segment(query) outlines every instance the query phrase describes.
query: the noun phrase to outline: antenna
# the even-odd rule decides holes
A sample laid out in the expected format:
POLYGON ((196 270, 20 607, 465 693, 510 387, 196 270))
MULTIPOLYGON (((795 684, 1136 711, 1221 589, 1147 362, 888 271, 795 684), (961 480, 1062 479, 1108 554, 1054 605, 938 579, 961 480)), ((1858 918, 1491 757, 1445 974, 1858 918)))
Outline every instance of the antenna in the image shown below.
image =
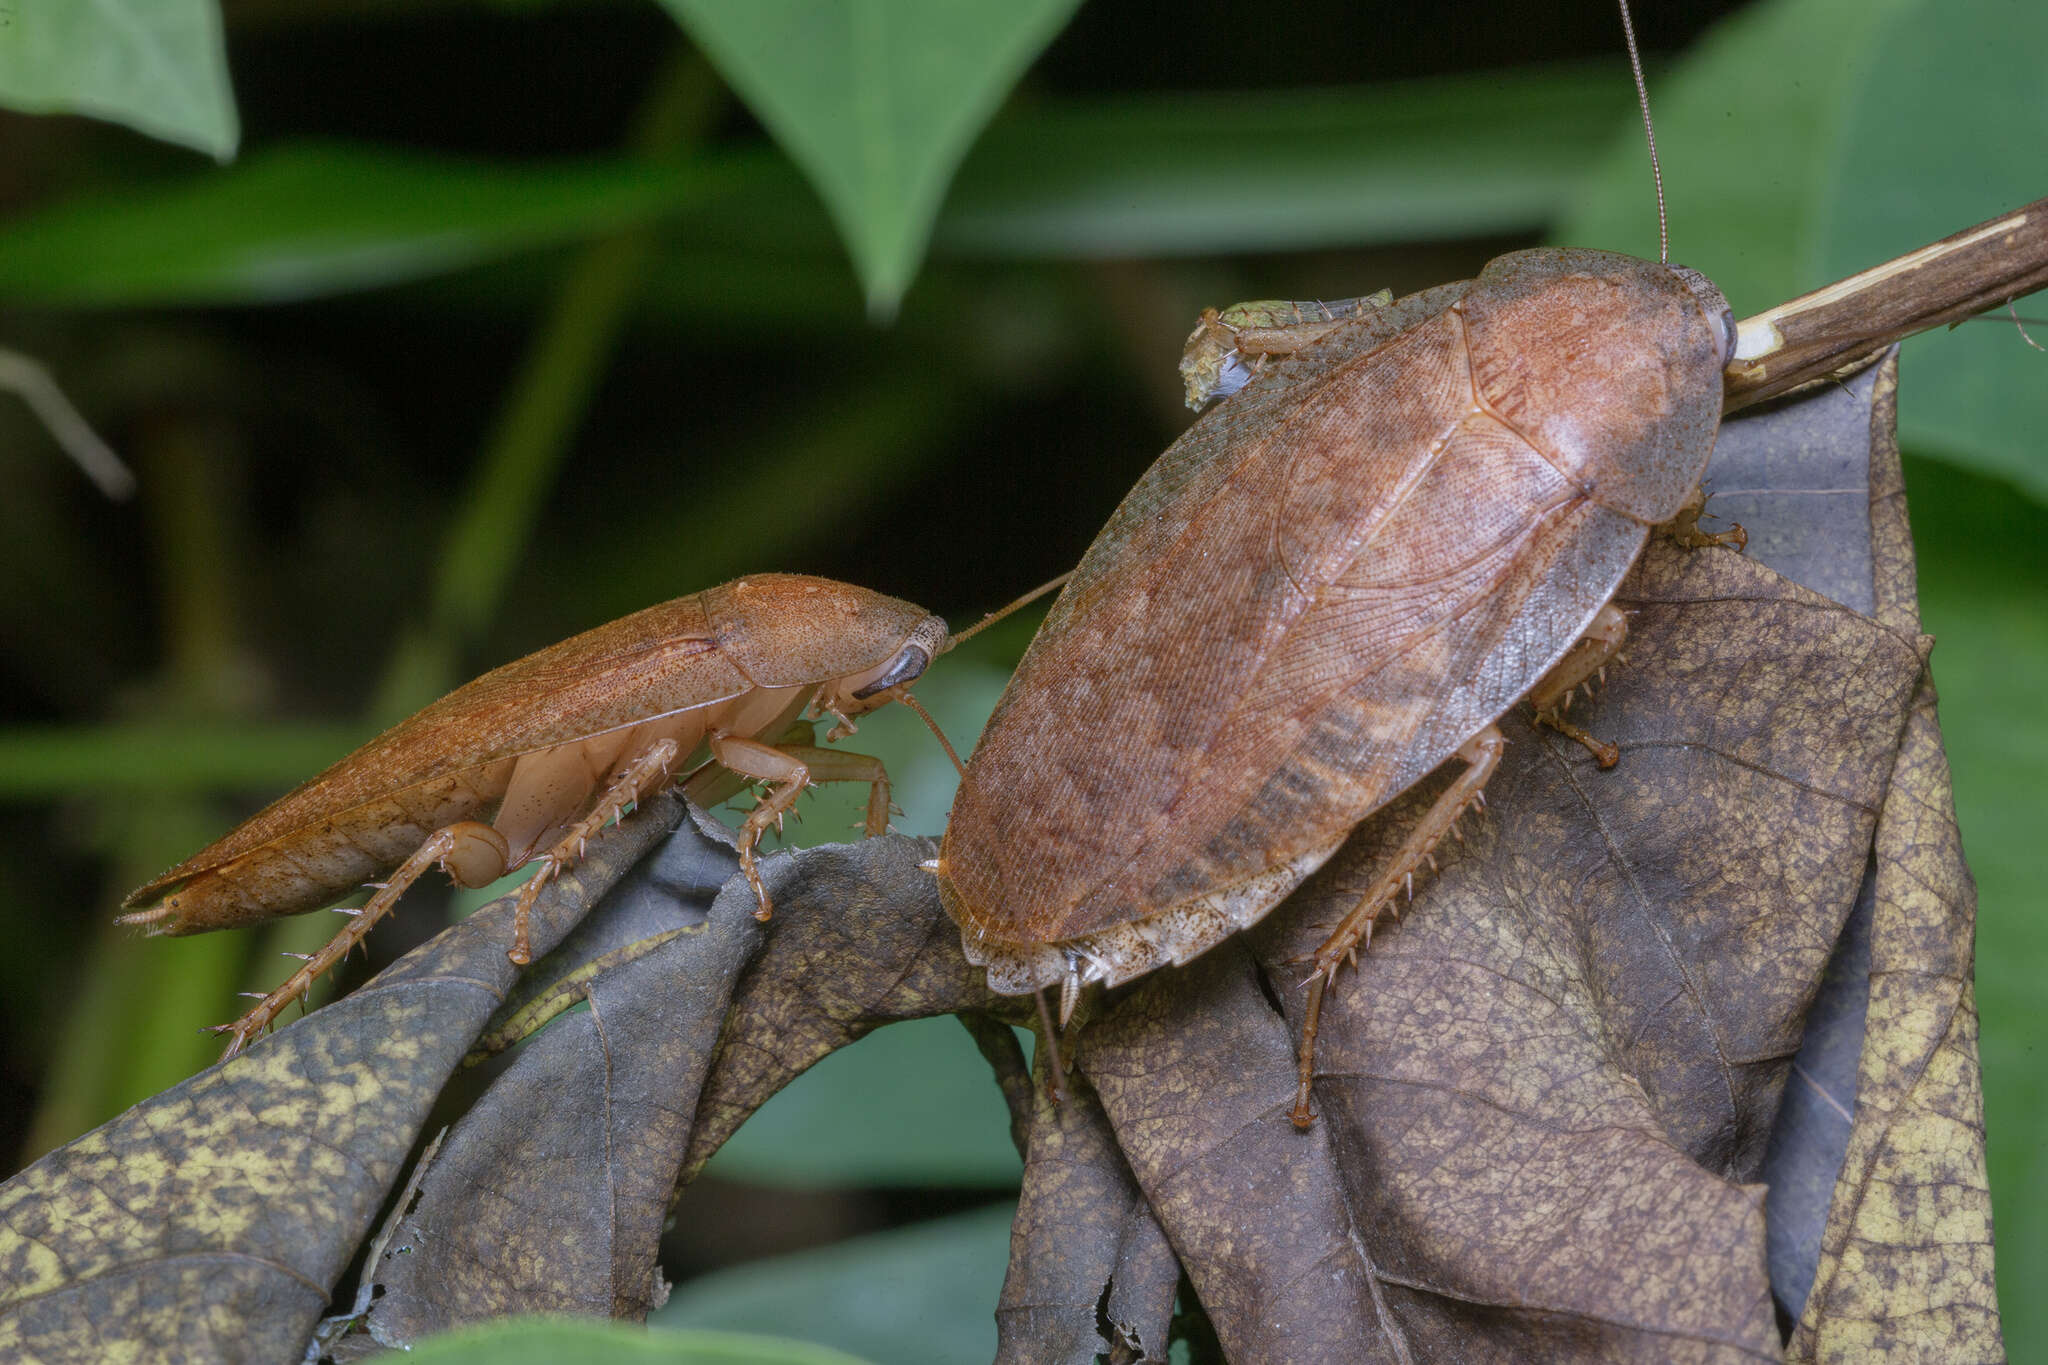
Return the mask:
POLYGON ((994 612, 990 613, 974 625, 951 636, 940 652, 948 652, 969 638, 1046 594, 1061 587, 1073 577, 1074 571, 1070 571, 1041 585, 994 612))
POLYGON ((1668 231, 1661 169, 1656 148, 1645 79, 1627 0, 1618 0, 1625 38, 1644 123, 1657 201, 1660 247, 1660 263, 1669 265, 1668 231))
MULTIPOLYGON (((947 652, 977 633, 1066 583, 1074 574, 1070 571, 1029 592, 998 610, 989 614, 973 626, 950 636, 940 653, 947 652)), ((895 698, 917 714, 931 731, 961 775, 965 777, 965 766, 954 748, 929 712, 906 690, 900 692, 895 698)))

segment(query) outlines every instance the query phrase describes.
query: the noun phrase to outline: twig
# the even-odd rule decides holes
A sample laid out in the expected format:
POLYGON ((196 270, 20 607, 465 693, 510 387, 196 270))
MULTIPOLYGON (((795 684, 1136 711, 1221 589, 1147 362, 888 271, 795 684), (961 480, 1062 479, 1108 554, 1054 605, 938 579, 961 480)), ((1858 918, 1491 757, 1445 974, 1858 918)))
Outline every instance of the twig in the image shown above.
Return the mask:
POLYGON ((1963 320, 2048 285, 2048 199, 2043 199, 1744 320, 1740 325, 1736 358, 1726 369, 1724 413, 1855 373, 1904 336, 1963 320))

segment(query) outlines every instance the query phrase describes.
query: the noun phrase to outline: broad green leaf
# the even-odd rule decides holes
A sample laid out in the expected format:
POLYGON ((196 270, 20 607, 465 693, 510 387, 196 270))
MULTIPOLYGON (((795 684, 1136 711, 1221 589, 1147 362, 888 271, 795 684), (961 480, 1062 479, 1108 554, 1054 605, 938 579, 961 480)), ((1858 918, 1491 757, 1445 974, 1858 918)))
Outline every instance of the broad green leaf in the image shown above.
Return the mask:
POLYGON ((408 1351, 406 1359, 432 1365, 864 1365, 860 1358, 806 1342, 721 1331, 689 1330, 654 1331, 589 1320, 549 1318, 525 1318, 506 1320, 429 1339, 408 1351))
MULTIPOLYGON (((1756 312, 2037 198, 2048 183, 2048 75, 2038 56, 2048 38, 2048 10, 1991 0, 1771 0, 1741 12, 1706 37, 1651 93, 1669 203, 1673 258, 1703 270, 1721 286, 1740 316, 1756 312)), ((1914 447, 2019 480, 2034 495, 2048 498, 2048 465, 2039 434, 2048 427, 2048 361, 2007 328, 1978 324, 1910 343, 1900 395, 1900 439, 1914 447)), ((1655 217, 1640 129, 1617 126, 1615 142, 1582 203, 1556 231, 1561 242, 1655 254, 1655 217)))
POLYGON ((0 298, 22 303, 109 304, 283 301, 398 282, 604 231, 701 202, 719 192, 717 172, 624 160, 515 166, 335 144, 300 144, 263 154, 237 169, 196 177, 173 186, 112 192, 59 205, 0 231, 0 298))
MULTIPOLYGON (((625 160, 514 164, 440 158, 391 147, 306 142, 277 146, 236 167, 59 203, 0 229, 0 299, 43 304, 259 303, 297 299, 430 277, 669 213, 687 215, 680 261, 664 275, 688 281, 690 318, 841 320, 852 309, 826 221, 786 161, 767 153, 726 155, 708 166, 668 167, 625 160)), ((1559 211, 1612 126, 1612 75, 1568 67, 1480 81, 1438 79, 1378 89, 1165 101, 1151 98, 1039 106, 999 120, 966 164, 937 227, 936 247, 955 256, 1064 258, 1282 249, 1534 229, 1559 211)))
POLYGON ((952 0, 662 0, 816 186, 841 230, 875 316, 892 316, 921 259, 946 188, 967 147, 1031 60, 1065 23, 1079 0, 1014 0, 1006 4, 964 4, 952 0))
POLYGON ((1572 66, 1341 89, 1136 97, 1045 105, 995 123, 962 170, 938 227, 936 248, 957 254, 1092 257, 1290 250, 1530 231, 1552 220, 1566 206, 1625 104, 1612 70, 1572 66))
POLYGON ((862 1237, 823 1249, 774 1258, 692 1280, 678 1288, 665 1306, 649 1316, 650 1326, 766 1330, 824 1344, 897 1365, 945 1365, 993 1357, 997 1335, 993 1315, 1008 1256, 1012 1207, 1005 1205, 862 1237))
POLYGON ((316 724, 201 726, 192 724, 142 723, 54 728, 0 729, 0 796, 28 800, 86 791, 132 790, 152 793, 288 787, 316 772, 368 737, 357 727, 316 724))
POLYGON ((0 11, 0 102, 27 112, 85 114, 121 122, 150 135, 197 149, 224 161, 234 154, 239 140, 238 118, 228 77, 218 0, 20 0, 0 11))
MULTIPOLYGON (((1818 243, 1821 281, 1846 275, 2048 195, 2048 5, 2013 5, 2000 0, 1919 0, 1883 31, 1848 110, 1823 235, 1818 243)), ((2048 501, 2048 356, 2028 345, 2009 323, 1982 322, 1905 342, 1899 423, 1901 443, 2014 481, 2038 500, 2048 501)), ((2038 316, 2048 296, 2037 294, 2016 310, 2038 316)))

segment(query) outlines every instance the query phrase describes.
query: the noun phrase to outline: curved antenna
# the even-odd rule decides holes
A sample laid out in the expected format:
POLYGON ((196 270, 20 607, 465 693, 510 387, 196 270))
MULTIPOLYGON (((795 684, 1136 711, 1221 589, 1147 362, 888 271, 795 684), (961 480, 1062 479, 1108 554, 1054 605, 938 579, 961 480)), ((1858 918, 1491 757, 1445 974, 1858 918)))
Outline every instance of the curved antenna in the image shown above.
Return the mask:
MULTIPOLYGON (((990 613, 974 625, 949 637, 940 652, 948 652, 967 639, 1048 593, 1062 586, 1074 575, 1070 571, 1027 593, 996 611, 990 613)), ((902 690, 895 698, 917 714, 931 731, 961 776, 965 777, 965 766, 958 754, 930 713, 906 690, 902 690)))
POLYGON ((964 764, 934 718, 910 692, 904 691, 897 699, 919 716, 931 731, 955 767, 960 776, 964 778, 966 774, 964 764))
POLYGON ((1668 232, 1662 176, 1654 138, 1654 128, 1650 112, 1646 84, 1627 0, 1618 0, 1626 43, 1643 118, 1657 201, 1660 245, 1660 263, 1669 264, 1668 232))
POLYGON ((1041 585, 994 612, 990 613, 974 625, 950 636, 941 652, 949 652, 969 638, 1044 595, 1061 587, 1073 576, 1073 570, 1041 585))

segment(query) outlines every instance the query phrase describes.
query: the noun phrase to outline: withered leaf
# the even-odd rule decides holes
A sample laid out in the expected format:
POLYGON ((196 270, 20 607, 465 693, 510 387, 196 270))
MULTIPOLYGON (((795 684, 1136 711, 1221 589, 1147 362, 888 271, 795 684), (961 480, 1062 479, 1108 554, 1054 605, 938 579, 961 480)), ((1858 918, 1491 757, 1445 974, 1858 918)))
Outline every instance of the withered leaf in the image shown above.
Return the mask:
POLYGON ((776 861, 769 884, 778 908, 765 949, 748 967, 737 986, 714 1066, 704 1086, 683 1172, 689 1179, 761 1104, 816 1061, 889 1022, 967 1010, 994 1011, 1022 1020, 1025 1006, 996 997, 958 951, 958 934, 939 905, 933 878, 918 865, 936 852, 931 841, 890 836, 851 845, 804 850, 776 861))
MULTIPOLYGON (((115 1357, 267 1362, 298 1359, 332 1291, 396 1181, 433 1101, 517 975, 505 955, 513 937, 509 899, 485 908, 401 960, 371 983, 43 1157, 0 1187, 0 1358, 95 1362, 115 1357)), ((540 899, 533 930, 544 951, 681 816, 665 798, 634 817, 540 899)))
MULTIPOLYGON (((1944 1359, 1996 1360, 2004 1357, 1994 1286, 1991 1205, 1985 1169, 1982 1083, 1973 988, 1976 896, 1963 856, 1932 681, 1920 678, 1877 830, 1866 1036, 1857 1077, 1855 1119, 1821 1245, 1821 1260, 1788 1354, 1795 1360, 1944 1359)), ((1919 632, 1912 552, 1895 425, 1896 360, 1884 365, 1875 392, 1870 429, 1875 616, 1900 632, 1919 632)))
MULTIPOLYGON (((1622 765, 1602 774, 1582 751, 1518 724, 1467 857, 1452 853, 1401 926, 1379 937, 1334 1006, 1345 1022, 1325 1038, 1317 1095, 1344 1151, 1358 1233, 1381 1267, 1392 1312, 1372 1326, 1419 1356, 1713 1359, 1779 1354, 1763 1254, 1762 1156, 1806 1008, 1859 886, 1908 700, 1921 670, 1917 644, 1732 554, 1690 552, 1653 544, 1618 599, 1633 611, 1631 661, 1581 722, 1622 746, 1622 765)), ((1278 979, 1344 909, 1416 804, 1413 796, 1368 825, 1258 943, 1264 967, 1278 979)))
POLYGON ((1167 1326, 1180 1276, 1179 1263, 1130 1172, 1093 1090, 1084 1080, 1073 1084, 1064 1104, 1052 1102, 1042 1066, 1027 1127, 1026 1168, 1012 1235, 1012 1257, 996 1312, 999 1335, 998 1361, 1020 1365, 1091 1365, 1104 1348, 1101 1318, 1114 1333, 1109 1344, 1131 1360, 1165 1359, 1167 1326))
POLYGON ((553 1312, 639 1319, 665 1296, 654 1257, 701 1083, 741 965, 761 942, 752 893, 734 872, 732 847, 688 821, 533 975, 539 979, 635 940, 659 945, 587 984, 588 1008, 545 1029, 451 1131, 373 1274, 383 1291, 368 1325, 380 1342, 403 1346, 449 1326, 520 1313, 553 1312), (727 887, 706 918, 704 898, 722 883, 727 887))

